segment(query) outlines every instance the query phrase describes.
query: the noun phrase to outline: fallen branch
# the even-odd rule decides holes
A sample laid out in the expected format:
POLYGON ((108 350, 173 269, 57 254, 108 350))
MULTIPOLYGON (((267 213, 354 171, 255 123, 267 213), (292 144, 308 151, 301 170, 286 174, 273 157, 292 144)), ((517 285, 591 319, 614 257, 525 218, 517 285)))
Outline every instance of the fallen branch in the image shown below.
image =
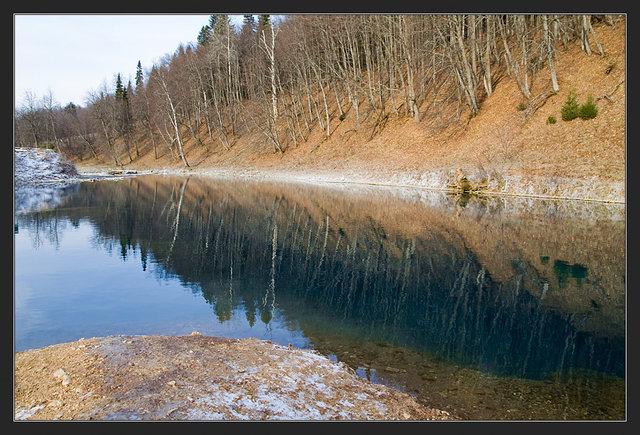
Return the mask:
POLYGON ((549 97, 556 94, 551 90, 547 90, 530 100, 528 107, 524 110, 525 119, 528 119, 532 115, 540 108, 545 104, 549 97))
POLYGON ((617 92, 620 87, 624 82, 624 80, 623 80, 616 86, 614 90, 608 93, 604 94, 596 99, 596 101, 601 101, 599 100, 605 99, 611 103, 614 101, 611 96, 617 92))

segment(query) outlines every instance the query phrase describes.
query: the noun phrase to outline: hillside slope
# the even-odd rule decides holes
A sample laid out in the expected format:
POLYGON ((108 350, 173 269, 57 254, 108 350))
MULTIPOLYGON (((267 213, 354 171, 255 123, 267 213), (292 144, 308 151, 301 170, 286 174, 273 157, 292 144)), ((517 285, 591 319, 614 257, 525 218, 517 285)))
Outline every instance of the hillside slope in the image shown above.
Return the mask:
MULTIPOLYGON (((605 51, 605 56, 584 54, 577 41, 558 48, 557 69, 560 87, 559 93, 543 98, 550 88, 549 72, 544 68, 532 77, 532 99, 538 110, 530 110, 532 103, 523 101, 514 79, 503 77, 495 88, 495 92, 482 103, 480 113, 472 118, 463 112, 461 120, 443 129, 437 125, 441 121, 426 111, 422 121, 391 116, 375 135, 364 125, 356 131, 354 117, 350 112, 342 122, 335 117, 331 124, 332 134, 327 140, 316 127, 306 142, 289 148, 282 154, 276 153, 260 133, 242 135, 228 152, 218 143, 210 144, 211 152, 207 153, 196 141, 186 139, 187 158, 196 172, 240 171, 299 180, 357 182, 439 188, 462 187, 469 180, 471 188, 489 192, 624 202, 625 150, 625 22, 620 20, 614 26, 596 25, 596 31, 605 51), (561 121, 560 110, 571 90, 576 92, 579 102, 584 102, 590 94, 598 105, 598 116, 591 120, 561 121), (548 116, 555 116, 558 123, 547 124, 548 116), (530 105, 526 110, 517 110, 520 102, 530 105)), ((141 169, 168 168, 179 169, 184 167, 160 146, 162 155, 156 160, 148 140, 141 138, 143 154, 125 167, 141 169)), ((79 162, 79 167, 85 170, 109 167, 111 162, 92 159, 79 162)))

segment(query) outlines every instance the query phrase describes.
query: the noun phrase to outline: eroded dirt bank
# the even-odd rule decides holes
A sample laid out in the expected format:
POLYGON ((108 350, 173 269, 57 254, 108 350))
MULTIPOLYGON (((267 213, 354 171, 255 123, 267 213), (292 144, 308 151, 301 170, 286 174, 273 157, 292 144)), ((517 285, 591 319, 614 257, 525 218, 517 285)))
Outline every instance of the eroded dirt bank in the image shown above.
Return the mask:
POLYGON ((314 352, 284 347, 254 339, 233 340, 193 334, 179 337, 151 336, 118 336, 86 339, 17 353, 15 379, 15 418, 39 420, 59 419, 84 420, 264 420, 268 419, 319 420, 442 420, 452 418, 447 412, 424 407, 408 395, 357 377, 353 371, 314 352))

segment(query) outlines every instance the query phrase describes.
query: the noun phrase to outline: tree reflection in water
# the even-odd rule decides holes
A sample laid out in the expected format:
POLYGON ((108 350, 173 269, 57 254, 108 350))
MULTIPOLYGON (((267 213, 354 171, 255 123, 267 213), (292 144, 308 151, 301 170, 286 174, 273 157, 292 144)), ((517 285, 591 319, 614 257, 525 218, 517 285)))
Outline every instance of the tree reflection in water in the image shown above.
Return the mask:
POLYGON ((252 327, 258 319, 268 325, 277 313, 308 336, 347 336, 359 343, 384 343, 427 353, 447 361, 501 375, 534 379, 586 370, 624 376, 624 222, 584 220, 538 214, 510 216, 502 203, 495 207, 470 198, 448 200, 444 194, 431 193, 442 206, 434 207, 370 192, 364 198, 300 186, 284 187, 266 183, 226 182, 194 178, 142 177, 116 182, 86 183, 57 210, 26 215, 18 222, 51 233, 53 222, 87 219, 95 226, 102 246, 119 242, 123 260, 129 251, 139 250, 142 271, 152 262, 162 267, 157 269, 195 289, 212 305, 219 322, 228 322, 239 309, 252 327))

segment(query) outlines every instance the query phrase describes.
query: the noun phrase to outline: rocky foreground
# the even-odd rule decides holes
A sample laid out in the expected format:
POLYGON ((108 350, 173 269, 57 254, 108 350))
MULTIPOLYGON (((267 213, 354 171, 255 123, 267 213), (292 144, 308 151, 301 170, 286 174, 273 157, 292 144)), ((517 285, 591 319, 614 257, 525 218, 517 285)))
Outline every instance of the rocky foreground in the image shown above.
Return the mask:
POLYGON ((269 420, 444 420, 452 418, 447 412, 424 407, 407 394, 358 378, 352 370, 340 363, 335 363, 313 351, 293 349, 254 339, 235 340, 204 336, 195 333, 190 336, 173 337, 157 336, 117 336, 88 339, 17 353, 15 377, 15 419, 39 420, 269 420))

